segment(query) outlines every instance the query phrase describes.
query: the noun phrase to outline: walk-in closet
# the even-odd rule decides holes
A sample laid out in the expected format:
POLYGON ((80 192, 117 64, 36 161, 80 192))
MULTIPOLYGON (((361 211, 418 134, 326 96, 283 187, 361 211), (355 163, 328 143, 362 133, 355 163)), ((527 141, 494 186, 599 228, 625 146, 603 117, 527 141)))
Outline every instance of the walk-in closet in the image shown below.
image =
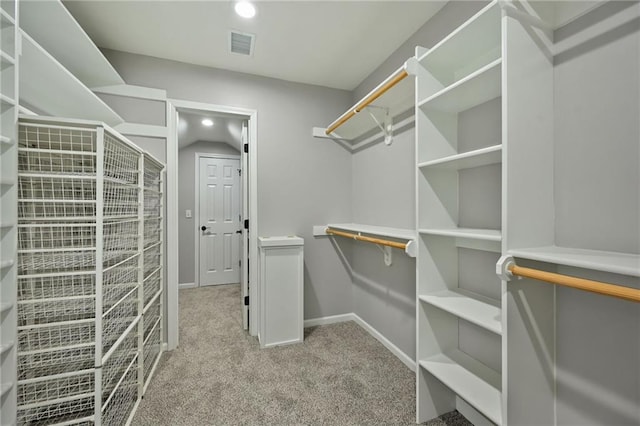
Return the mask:
POLYGON ((636 0, 484 0, 317 2, 0 0, 0 425, 84 425, 271 424, 640 425, 640 2, 636 0), (296 336, 268 340, 286 328, 296 336))

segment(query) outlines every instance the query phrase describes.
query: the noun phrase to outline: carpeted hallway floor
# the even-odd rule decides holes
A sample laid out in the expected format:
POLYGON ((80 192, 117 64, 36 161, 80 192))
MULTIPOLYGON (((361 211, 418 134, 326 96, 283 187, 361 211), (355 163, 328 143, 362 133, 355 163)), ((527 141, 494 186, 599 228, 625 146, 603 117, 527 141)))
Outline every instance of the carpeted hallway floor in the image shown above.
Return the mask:
MULTIPOLYGON (((155 375, 133 421, 133 425, 355 425, 415 425, 415 375, 383 346, 355 323, 350 322, 306 329, 304 343, 295 345, 260 350, 258 342, 242 330, 239 284, 180 290, 180 347, 163 355, 155 375)), ((468 425, 464 418, 455 415, 432 421, 429 425, 468 425)))

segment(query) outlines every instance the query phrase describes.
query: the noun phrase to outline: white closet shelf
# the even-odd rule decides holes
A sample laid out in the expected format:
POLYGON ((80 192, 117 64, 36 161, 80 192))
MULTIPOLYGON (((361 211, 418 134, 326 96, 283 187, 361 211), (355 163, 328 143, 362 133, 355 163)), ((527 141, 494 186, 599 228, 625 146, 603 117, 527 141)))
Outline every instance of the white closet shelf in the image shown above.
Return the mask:
POLYGON ((509 254, 515 257, 563 265, 590 269, 607 272, 631 276, 640 277, 640 255, 627 253, 570 248, 554 246, 539 247, 509 250, 509 254))
POLYGON ((458 350, 454 350, 446 354, 439 354, 419 361, 420 366, 446 385, 463 399, 492 421, 498 425, 502 424, 501 407, 501 377, 498 373, 458 350))
POLYGON ((96 87, 125 84, 125 82, 62 3, 58 0, 42 2, 32 2, 26 1, 20 3, 20 27, 85 85, 90 88, 96 87))
POLYGON ((452 113, 456 113, 467 110, 473 107, 495 98, 501 95, 501 69, 502 59, 496 59, 496 60, 424 100, 419 103, 419 107, 424 110, 430 109, 452 113))
POLYGON ((0 135, 0 145, 5 146, 11 145, 12 143, 12 139, 6 136, 0 135))
POLYGON ((2 302, 4 303, 0 303, 0 313, 2 313, 10 309, 14 306, 13 303, 7 302, 2 302))
POLYGON ((6 52, 2 51, 0 51, 0 68, 3 72, 6 67, 15 65, 15 60, 11 55, 6 52))
MULTIPOLYGON (((5 25, 15 25, 15 20, 7 11, 0 7, 0 16, 1 24, 4 28, 5 25)), ((22 5, 23 4, 19 5, 22 6, 22 5)))
POLYGON ((378 92, 384 89, 383 93, 368 105, 371 111, 382 124, 384 113, 380 108, 386 108, 392 118, 409 110, 414 106, 415 98, 415 79, 407 75, 406 64, 388 77, 361 100, 350 108, 326 128, 330 129, 338 124, 338 127, 328 136, 323 129, 323 135, 315 134, 315 136, 334 137, 346 140, 355 140, 378 127, 363 104, 367 104, 368 99, 375 97, 378 92))
POLYGON ((6 352, 10 350, 14 345, 14 342, 11 341, 4 344, 0 345, 0 355, 2 355, 6 352))
POLYGON ((0 103, 1 111, 4 112, 9 108, 15 106, 16 103, 14 99, 10 97, 0 93, 0 103))
POLYGON ((490 331, 499 335, 502 335, 501 312, 498 302, 481 296, 473 294, 462 289, 457 289, 453 290, 446 290, 418 296, 422 301, 490 331))
POLYGON ((79 80, 27 34, 23 32, 22 53, 19 71, 19 86, 20 99, 49 114, 103 122, 113 126, 123 122, 122 118, 117 114, 79 80))
POLYGON ((423 162, 418 164, 418 168, 427 168, 453 170, 460 170, 483 166, 500 163, 502 162, 502 144, 491 146, 442 158, 423 162))
POLYGON ((2 269, 7 268, 11 266, 15 263, 13 259, 8 259, 10 260, 6 260, 0 261, 0 269, 2 269))
POLYGON ((494 0, 465 23, 437 44, 425 54, 418 59, 424 68, 433 74, 445 85, 453 83, 457 79, 456 75, 468 66, 470 58, 474 59, 481 57, 494 56, 494 60, 500 56, 501 38, 501 9, 498 1, 494 0))
POLYGON ((401 228, 396 228, 377 226, 352 223, 341 223, 339 224, 328 224, 327 227, 351 232, 362 233, 379 236, 408 240, 413 240, 417 237, 413 230, 401 228))
POLYGON ((487 229, 465 228, 428 228, 426 229, 419 229, 419 234, 435 235, 462 238, 483 240, 490 241, 501 241, 502 238, 501 231, 497 230, 487 229))
POLYGON ((2 383, 0 386, 0 398, 4 397, 4 395, 12 389, 13 385, 13 383, 2 383))

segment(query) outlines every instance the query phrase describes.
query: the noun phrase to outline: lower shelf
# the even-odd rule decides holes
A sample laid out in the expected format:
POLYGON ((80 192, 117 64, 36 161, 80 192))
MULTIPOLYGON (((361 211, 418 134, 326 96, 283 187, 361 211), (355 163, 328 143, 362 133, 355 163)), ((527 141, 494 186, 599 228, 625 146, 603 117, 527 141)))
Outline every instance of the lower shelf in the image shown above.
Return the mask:
POLYGON ((502 335, 501 312, 498 302, 494 302, 488 299, 465 291, 461 289, 449 290, 425 294, 418 296, 420 300, 497 334, 502 335))
POLYGON ((444 354, 439 354, 419 361, 419 365, 431 374, 490 420, 499 425, 502 423, 501 406, 501 377, 498 373, 458 350, 444 354))

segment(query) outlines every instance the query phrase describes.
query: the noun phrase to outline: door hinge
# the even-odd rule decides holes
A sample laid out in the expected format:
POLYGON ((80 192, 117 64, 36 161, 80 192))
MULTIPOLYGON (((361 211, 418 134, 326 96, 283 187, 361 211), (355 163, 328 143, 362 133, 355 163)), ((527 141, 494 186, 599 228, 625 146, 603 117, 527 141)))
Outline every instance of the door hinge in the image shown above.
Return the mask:
POLYGON ((249 296, 245 296, 244 299, 244 304, 245 306, 249 306, 249 296))
POLYGON ((244 152, 245 153, 249 153, 249 146, 248 144, 244 144, 243 148, 244 152))
POLYGON ((250 220, 246 219, 244 221, 244 229, 247 229, 248 231, 249 227, 249 221, 250 220))

